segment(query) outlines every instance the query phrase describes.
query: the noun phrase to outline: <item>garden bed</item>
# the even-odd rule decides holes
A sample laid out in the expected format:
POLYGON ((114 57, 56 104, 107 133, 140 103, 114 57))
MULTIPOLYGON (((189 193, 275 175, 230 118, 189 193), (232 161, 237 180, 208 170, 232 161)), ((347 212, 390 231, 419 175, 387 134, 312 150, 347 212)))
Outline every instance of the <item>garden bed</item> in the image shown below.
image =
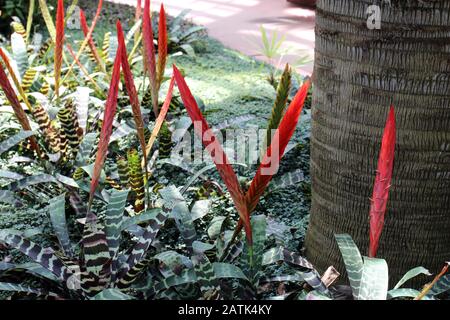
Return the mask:
MULTIPOLYGON (((208 122, 214 127, 234 119, 247 119, 236 125, 227 125, 227 129, 240 128, 266 128, 276 94, 275 90, 266 79, 272 67, 261 63, 226 47, 206 35, 192 45, 196 55, 184 55, 169 58, 168 67, 174 62, 184 72, 187 81, 198 101, 202 101, 204 106, 203 111, 208 122)), ((268 228, 272 244, 276 243, 296 252, 302 249, 310 204, 309 151, 310 109, 306 107, 302 115, 299 126, 292 140, 291 148, 284 158, 279 171, 273 180, 281 182, 281 187, 271 186, 255 210, 254 215, 264 214, 268 219, 268 228), (303 177, 300 182, 284 187, 280 178, 291 172, 301 173, 303 177)), ((42 245, 51 245, 54 240, 47 235, 52 234, 51 223, 46 211, 46 203, 29 204, 24 208, 16 208, 13 213, 10 206, 4 206, 0 216, 0 229, 15 229, 28 232, 36 242, 42 245)), ((230 217, 229 224, 234 225, 238 218, 231 200, 227 197, 212 197, 213 204, 211 210, 197 226, 200 234, 206 234, 206 230, 216 215, 230 217)), ((157 164, 153 180, 163 185, 184 186, 191 175, 169 164, 157 164)), ((19 169, 19 164, 10 163, 10 158, 5 158, 0 161, 2 170, 32 174, 36 174, 35 167, 26 165, 19 169)), ((106 32, 114 32, 115 27, 110 18, 105 17, 96 28, 95 39, 100 42, 106 32)), ((162 237, 168 239, 166 245, 173 250, 177 250, 181 244, 177 243, 178 234, 176 228, 169 224, 162 237)), ((243 184, 248 183, 254 177, 256 166, 236 169, 243 184)), ((7 251, 8 261, 17 263, 30 261, 16 251, 7 251)), ((201 185, 196 181, 185 195, 187 200, 194 200, 201 185)), ((83 38, 81 32, 74 31, 66 34, 68 41, 78 41, 83 38)), ((80 224, 72 218, 68 218, 70 231, 80 232, 80 224)), ((212 169, 204 174, 209 178, 221 183, 219 175, 212 169)), ((124 6, 123 15, 128 16, 134 14, 130 7, 124 6)), ((270 275, 275 276, 283 269, 270 269, 270 275)), ((299 86, 294 79, 292 94, 296 92, 299 86)), ((167 83, 162 86, 162 97, 166 95, 167 83)), ((3 185, 11 181, 3 177, 0 181, 3 185)), ((111 16, 115 17, 114 11, 106 10, 111 16)), ((187 21, 185 27, 192 27, 187 21)), ((91 11, 87 9, 88 17, 91 11)), ((199 171, 201 166, 194 169, 199 171)), ((4 253, 0 258, 5 258, 4 253)))

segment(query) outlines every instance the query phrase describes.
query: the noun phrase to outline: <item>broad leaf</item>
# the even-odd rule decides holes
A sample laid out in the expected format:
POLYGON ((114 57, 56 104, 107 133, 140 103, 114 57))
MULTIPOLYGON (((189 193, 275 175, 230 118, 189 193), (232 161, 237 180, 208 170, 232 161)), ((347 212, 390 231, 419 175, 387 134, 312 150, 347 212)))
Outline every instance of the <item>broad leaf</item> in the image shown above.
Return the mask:
POLYGON ((401 287, 404 283, 413 278, 421 274, 423 274, 429 276, 432 274, 426 268, 422 267, 417 267, 408 271, 399 281, 395 286, 394 289, 397 289, 401 287))
POLYGON ((89 205, 89 210, 92 203, 96 189, 99 183, 100 176, 106 157, 109 143, 112 132, 112 129, 114 118, 116 111, 120 78, 121 60, 121 47, 118 47, 112 75, 109 92, 106 102, 104 116, 97 153, 90 190, 89 205))
POLYGON ((359 295, 363 270, 363 261, 359 250, 350 235, 346 234, 340 234, 334 236, 341 252, 344 262, 348 276, 354 298, 358 299, 359 295))
POLYGON ((20 131, 20 132, 10 137, 4 141, 3 140, 0 144, 0 155, 2 154, 25 139, 30 137, 34 135, 36 133, 32 131, 20 131))
POLYGON ((386 300, 387 298, 388 284, 389 280, 388 273, 388 267, 386 261, 382 259, 371 258, 369 257, 364 257, 364 262, 359 291, 358 292, 357 300, 386 300))
POLYGON ((111 258, 113 258, 117 255, 119 248, 121 236, 121 225, 124 218, 124 212, 128 195, 130 190, 124 190, 118 191, 113 189, 107 207, 105 214, 105 232, 111 258))
POLYGON ((0 242, 3 242, 16 249, 20 251, 27 256, 37 263, 41 264, 42 266, 46 268, 58 277, 62 281, 66 281, 71 275, 70 271, 65 264, 55 253, 52 248, 43 248, 35 243, 25 238, 18 234, 11 233, 6 230, 0 230, 0 242))
POLYGON ((252 234, 249 214, 245 199, 236 175, 222 147, 204 118, 199 108, 197 103, 179 70, 174 66, 173 68, 174 76, 178 86, 182 100, 194 125, 194 129, 196 133, 201 139, 204 146, 210 153, 215 165, 231 196, 244 226, 249 243, 252 243, 252 234))
POLYGON ((59 196, 50 200, 49 210, 50 218, 54 231, 55 232, 61 247, 66 255, 70 257, 72 256, 72 247, 69 236, 66 219, 65 212, 65 193, 59 196))
POLYGON ((129 295, 125 294, 118 289, 110 288, 111 289, 106 289, 102 291, 90 299, 92 300, 134 300, 135 298, 129 295))

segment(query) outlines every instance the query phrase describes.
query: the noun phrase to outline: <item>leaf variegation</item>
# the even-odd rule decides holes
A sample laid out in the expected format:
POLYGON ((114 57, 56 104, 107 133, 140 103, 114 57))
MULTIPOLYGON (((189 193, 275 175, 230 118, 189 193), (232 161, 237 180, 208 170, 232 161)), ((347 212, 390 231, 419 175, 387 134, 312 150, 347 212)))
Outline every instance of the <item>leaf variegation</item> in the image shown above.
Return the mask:
POLYGON ((334 236, 335 237, 343 258, 346 269, 354 298, 357 299, 359 295, 361 278, 362 278, 363 266, 363 260, 359 250, 350 235, 346 234, 339 234, 334 236))
POLYGON ((93 300, 134 300, 134 297, 133 297, 122 292, 118 289, 110 288, 102 291, 90 299, 93 300))
POLYGON ((364 262, 363 269, 361 277, 360 286, 358 293, 357 300, 386 300, 387 298, 388 284, 389 280, 388 273, 388 267, 386 261, 383 259, 372 258, 368 257, 364 257, 364 262))
POLYGON ((20 251, 24 254, 50 271, 58 277, 62 281, 66 281, 71 274, 65 263, 59 258, 51 248, 44 248, 18 234, 12 233, 5 230, 0 230, 0 242, 6 243, 10 246, 20 251))
POLYGON ((4 153, 4 152, 8 150, 22 141, 34 135, 36 133, 32 131, 23 131, 23 130, 18 133, 1 142, 0 145, 0 155, 4 153))
POLYGON ((433 286, 429 292, 429 294, 434 296, 448 291, 450 290, 450 274, 440 278, 433 286))
POLYGON ((73 253, 68 231, 65 213, 65 194, 64 194, 50 200, 49 211, 51 221, 61 247, 64 251, 67 256, 71 257, 73 253))
POLYGON ((25 285, 4 282, 0 282, 0 291, 6 291, 21 292, 29 294, 33 294, 33 295, 45 297, 48 296, 58 297, 58 295, 39 289, 30 287, 25 285))
MULTIPOLYGON (((420 291, 413 289, 403 288, 399 288, 397 289, 393 289, 389 291, 387 296, 388 300, 399 298, 414 298, 420 294, 420 291)), ((429 296, 425 296, 422 300, 432 300, 433 298, 429 296)))
POLYGON ((20 80, 28 69, 29 68, 28 55, 26 46, 25 41, 23 37, 17 33, 13 33, 11 37, 11 45, 13 56, 19 70, 19 80, 20 80))
POLYGON ((119 248, 121 233, 120 227, 124 217, 124 212, 128 195, 130 190, 120 190, 120 191, 113 189, 107 207, 105 214, 105 232, 111 258, 113 258, 117 255, 119 248))
POLYGON ((423 274, 428 276, 432 275, 431 274, 428 269, 427 269, 423 267, 417 267, 408 271, 399 281, 395 286, 393 289, 399 289, 404 283, 413 278, 421 274, 423 274))

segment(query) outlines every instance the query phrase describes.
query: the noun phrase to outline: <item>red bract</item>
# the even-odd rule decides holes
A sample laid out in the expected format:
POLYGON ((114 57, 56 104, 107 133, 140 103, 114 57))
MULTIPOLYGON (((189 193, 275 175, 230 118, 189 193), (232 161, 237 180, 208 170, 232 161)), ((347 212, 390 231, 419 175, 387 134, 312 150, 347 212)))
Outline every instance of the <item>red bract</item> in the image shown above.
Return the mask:
MULTIPOLYGON (((104 117, 101 131, 99 144, 93 171, 90 190, 89 205, 89 209, 90 209, 96 189, 98 185, 102 168, 107 155, 108 147, 112 131, 114 117, 117 109, 117 103, 120 79, 120 74, 122 59, 122 49, 120 45, 117 50, 107 99, 105 105, 104 117)), ((119 29, 119 22, 118 27, 119 29)))
POLYGON ((153 32, 150 14, 150 0, 145 0, 144 10, 143 17, 143 33, 144 55, 144 66, 149 75, 150 81, 150 85, 152 98, 153 110, 156 117, 159 113, 158 98, 158 90, 157 81, 156 66, 155 49, 153 39, 153 32))
POLYGON ((167 95, 165 101, 155 122, 154 128, 152 132, 151 136, 147 144, 146 150, 145 155, 146 153, 146 157, 148 157, 155 141, 158 134, 160 130, 168 112, 172 98, 173 91, 175 79, 176 78, 172 77, 170 83, 167 95))
POLYGON ((161 4, 160 12, 159 16, 158 39, 158 56, 157 73, 158 91, 163 80, 167 59, 167 46, 168 38, 167 31, 166 16, 163 4, 161 4))
MULTIPOLYGON (((88 40, 88 44, 96 62, 101 66, 102 70, 105 70, 102 59, 101 59, 95 44, 91 36, 88 40)), ((86 38, 88 36, 89 30, 84 12, 83 10, 80 10, 80 22, 83 33, 86 38)))
POLYGON ((311 82, 307 80, 299 91, 290 105, 277 130, 272 141, 247 193, 244 194, 238 182, 236 175, 225 154, 220 144, 210 129, 200 110, 185 81, 178 69, 174 65, 174 74, 183 102, 194 125, 194 129, 199 137, 200 136, 205 147, 210 153, 222 179, 226 185, 235 205, 240 217, 238 225, 235 231, 235 235, 239 233, 244 226, 248 242, 252 244, 252 235, 250 219, 250 215, 255 208, 273 176, 278 171, 279 163, 283 155, 289 141, 295 131, 311 82))
POLYGON ((144 154, 144 159, 146 175, 147 175, 147 157, 145 153, 146 147, 144 129, 144 124, 140 106, 140 104, 132 73, 129 65, 123 30, 119 21, 117 24, 117 30, 119 46, 121 47, 121 62, 122 68, 124 75, 125 84, 130 101, 132 109, 134 119, 136 126, 138 136, 143 154, 144 154))
MULTIPOLYGON (((310 85, 310 80, 307 80, 298 92, 288 108, 273 138, 271 144, 268 148, 255 176, 252 181, 251 185, 245 196, 249 214, 251 214, 255 209, 260 199, 267 187, 273 176, 278 170, 280 161, 291 138, 294 133, 304 105, 310 85)), ((236 229, 235 234, 241 231, 243 224, 244 223, 240 220, 236 229)))
POLYGON ((137 4, 135 14, 135 19, 137 22, 140 18, 142 14, 142 2, 141 0, 137 0, 137 4))
POLYGON ((174 65, 174 75, 181 97, 194 126, 197 135, 201 137, 204 147, 209 151, 218 171, 228 190, 232 198, 241 219, 242 219, 246 233, 248 242, 252 244, 252 234, 250 220, 244 195, 239 183, 237 177, 224 152, 222 147, 210 128, 203 116, 191 92, 179 70, 174 65))
MULTIPOLYGON (((0 64, 0 85, 4 92, 6 97, 10 103, 13 110, 20 124, 24 130, 28 131, 32 131, 30 124, 25 112, 20 104, 19 100, 5 72, 1 63, 0 64)), ((34 137, 30 137, 29 139, 33 149, 40 153, 38 145, 34 137)), ((2 49, 0 47, 0 54, 5 62, 5 65, 9 63, 2 49)))
POLYGON ((376 176, 371 202, 370 215, 370 234, 369 257, 375 257, 378 249, 380 238, 384 224, 386 210, 391 183, 393 170, 396 136, 396 122, 394 108, 395 107, 391 106, 383 135, 376 176))
POLYGON ((273 176, 278 170, 280 161, 291 138, 294 133, 304 105, 310 85, 310 81, 308 79, 298 92, 288 108, 272 140, 272 142, 267 151, 246 195, 249 212, 253 212, 260 198, 263 194, 273 176))
MULTIPOLYGON (((89 41, 92 37, 95 27, 100 17, 101 12, 102 8, 103 0, 99 0, 96 13, 92 22, 92 24, 88 31, 82 44, 77 53, 76 58, 79 59, 89 41)), ((65 77, 66 79, 71 73, 76 63, 75 60, 70 66, 70 67, 65 77)))
POLYGON ((59 97, 59 90, 60 84, 62 63, 63 55, 64 33, 64 7, 63 0, 58 0, 56 19, 56 39, 54 55, 54 64, 55 92, 57 97, 59 97))

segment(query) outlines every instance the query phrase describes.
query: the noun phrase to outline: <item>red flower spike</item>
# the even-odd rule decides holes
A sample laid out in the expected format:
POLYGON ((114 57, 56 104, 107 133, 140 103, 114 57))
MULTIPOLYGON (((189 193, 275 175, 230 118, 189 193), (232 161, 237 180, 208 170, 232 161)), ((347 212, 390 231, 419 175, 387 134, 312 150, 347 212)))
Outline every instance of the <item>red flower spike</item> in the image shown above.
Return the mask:
POLYGON ((90 210, 96 189, 98 185, 102 168, 107 155, 108 147, 112 131, 114 117, 117 109, 117 103, 121 71, 122 55, 122 48, 119 46, 117 50, 107 99, 105 105, 104 117, 101 131, 99 144, 93 171, 90 189, 89 206, 89 210, 90 210))
POLYGON ((396 121, 394 107, 391 106, 385 127, 382 140, 377 170, 371 203, 370 214, 370 234, 369 257, 375 257, 378 249, 380 237, 384 226, 385 217, 389 193, 392 177, 394 160, 396 137, 396 121))
POLYGON ((133 115, 136 126, 137 132, 141 147, 144 156, 145 170, 147 179, 148 179, 147 164, 147 157, 145 153, 146 147, 144 129, 144 124, 139 100, 132 73, 129 65, 123 30, 120 22, 117 22, 117 30, 119 46, 121 47, 121 62, 122 68, 124 75, 125 84, 128 95, 130 99, 133 115))
POLYGON ((144 65, 145 69, 149 74, 151 93, 152 97, 153 111, 156 118, 159 114, 158 95, 157 77, 156 70, 156 64, 155 49, 153 39, 153 32, 150 13, 150 0, 145 0, 144 10, 143 17, 143 33, 144 55, 144 65))
MULTIPOLYGON (((304 105, 310 85, 310 80, 307 80, 298 92, 286 112, 275 134, 271 144, 267 150, 262 162, 255 176, 252 181, 251 185, 245 196, 249 214, 251 214, 255 209, 260 199, 272 178, 274 174, 278 171, 279 164, 289 141, 294 133, 304 105), (274 150, 278 153, 274 155, 275 159, 272 159, 272 153, 274 150)), ((240 219, 234 234, 238 234, 242 229, 243 223, 240 219)))
POLYGON ((142 14, 142 0, 137 0, 137 4, 135 14, 135 21, 137 22, 140 18, 142 14))
POLYGON ((252 232, 249 214, 247 208, 247 204, 236 175, 224 152, 222 147, 213 133, 210 129, 208 124, 204 118, 189 88, 180 72, 174 64, 173 69, 174 75, 181 97, 191 119, 194 124, 194 129, 197 135, 201 137, 204 147, 209 151, 219 173, 227 188, 230 193, 246 232, 247 240, 250 245, 252 244, 252 232))
MULTIPOLYGON (((25 112, 22 107, 16 94, 3 68, 2 62, 0 65, 0 85, 4 92, 6 97, 10 103, 15 115, 23 129, 26 131, 32 131, 29 121, 25 112)), ((29 140, 33 149, 40 155, 40 150, 36 141, 35 137, 30 137, 29 140)), ((9 63, 6 56, 0 47, 0 54, 5 63, 9 63)))
POLYGON ((310 85, 310 80, 307 80, 298 92, 288 108, 279 126, 274 135, 273 140, 267 151, 246 195, 249 212, 251 213, 255 208, 273 176, 278 170, 280 161, 289 142, 296 129, 307 95, 310 85), (273 151, 277 153, 272 156, 273 151))
POLYGON ((169 109, 172 98, 173 91, 174 87, 175 79, 172 75, 165 101, 155 122, 154 128, 152 132, 151 136, 147 144, 146 150, 145 155, 146 153, 146 157, 148 157, 159 132, 165 119, 169 109))
MULTIPOLYGON (((101 12, 103 3, 103 0, 99 0, 96 13, 92 22, 92 24, 88 31, 88 32, 83 41, 81 46, 78 51, 75 58, 79 59, 85 48, 92 36, 96 25, 100 17, 101 12)), ((74 61, 70 66, 64 78, 65 79, 71 74, 76 63, 76 61, 74 61)))
POLYGON ((168 40, 167 29, 166 16, 163 3, 161 5, 159 17, 158 38, 158 53, 157 76, 157 81, 158 91, 163 80, 167 59, 167 46, 168 40))
MULTIPOLYGON (((105 71, 105 67, 102 60, 100 56, 97 48, 92 38, 92 36, 90 36, 88 40, 88 44, 96 62, 100 65, 103 71, 105 71)), ((85 14, 83 10, 80 10, 80 22, 83 33, 86 38, 88 36, 89 30, 86 19, 85 14)))
POLYGON ((62 62, 63 56, 64 32, 64 7, 63 0, 58 0, 57 8, 56 21, 56 40, 54 54, 54 68, 55 88, 55 92, 57 97, 59 97, 59 92, 61 77, 62 62))

